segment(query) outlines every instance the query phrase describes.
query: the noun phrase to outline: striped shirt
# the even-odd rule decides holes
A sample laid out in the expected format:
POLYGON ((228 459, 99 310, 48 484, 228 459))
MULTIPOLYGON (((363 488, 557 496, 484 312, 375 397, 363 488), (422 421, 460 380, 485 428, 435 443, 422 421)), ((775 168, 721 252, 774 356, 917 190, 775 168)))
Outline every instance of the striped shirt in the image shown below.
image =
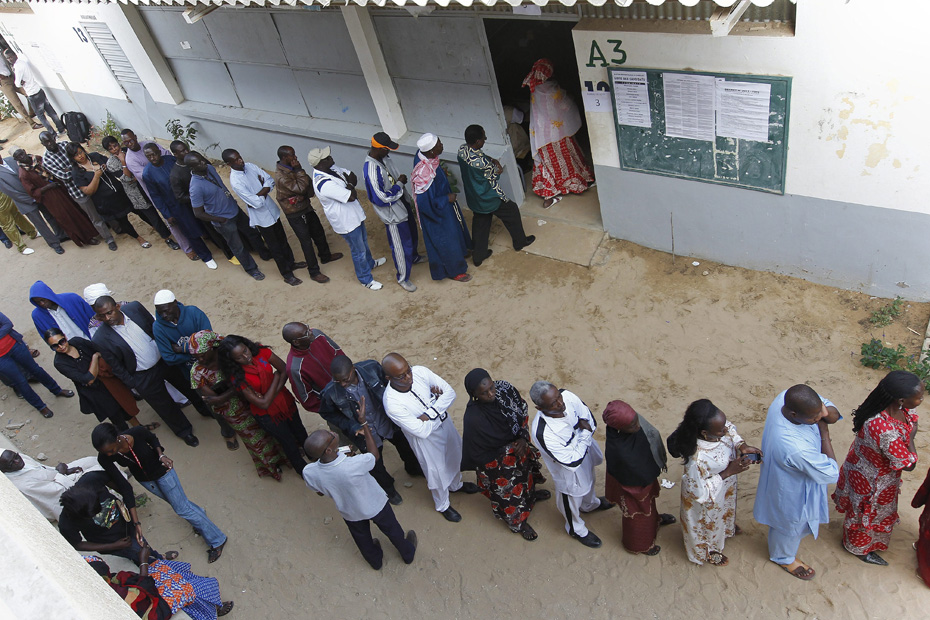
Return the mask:
POLYGON ((72 172, 72 164, 65 152, 66 142, 58 142, 58 152, 52 152, 46 149, 43 159, 43 167, 47 171, 64 185, 71 198, 78 202, 83 202, 89 198, 84 194, 74 182, 72 172))

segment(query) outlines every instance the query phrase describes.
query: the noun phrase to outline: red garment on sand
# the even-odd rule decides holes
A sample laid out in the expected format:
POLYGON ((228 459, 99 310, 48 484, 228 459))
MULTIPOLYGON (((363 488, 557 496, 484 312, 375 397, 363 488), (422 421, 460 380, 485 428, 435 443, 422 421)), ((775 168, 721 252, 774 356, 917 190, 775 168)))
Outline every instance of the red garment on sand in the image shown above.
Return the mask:
POLYGON ((622 486, 614 477, 607 473, 605 483, 607 499, 618 504, 622 514, 622 543, 625 549, 633 553, 644 553, 654 546, 659 526, 659 515, 656 503, 661 488, 657 479, 652 484, 643 487, 622 486))
POLYGON ((19 176, 24 188, 35 200, 46 208, 60 225, 64 232, 78 247, 82 247, 99 234, 93 226, 88 217, 75 202, 71 199, 66 190, 60 187, 48 190, 43 194, 40 190, 50 183, 36 172, 20 167, 19 176))
POLYGON ((927 585, 930 586, 930 500, 930 469, 927 476, 911 502, 912 507, 917 508, 923 506, 924 510, 919 518, 919 535, 916 544, 916 552, 918 564, 918 572, 927 585))
POLYGON ((918 457, 908 446, 917 421, 917 415, 903 409, 908 422, 897 421, 884 411, 866 421, 853 442, 841 470, 833 498, 838 512, 845 513, 843 541, 844 547, 853 554, 860 555, 887 549, 893 528, 900 520, 897 510, 901 473, 904 468, 916 464, 918 457))
POLYGON ((534 160, 534 166, 532 182, 533 192, 544 199, 563 194, 574 193, 578 194, 583 193, 594 180, 593 174, 585 161, 584 157, 577 143, 573 137, 566 137, 555 143, 550 143, 539 149, 534 160))
MULTIPOLYGON (((268 347, 262 347, 249 366, 243 366, 246 383, 261 396, 269 391, 276 371, 269 361, 273 353, 268 347)), ((291 419, 293 415, 297 413, 296 401, 286 387, 282 387, 267 410, 260 409, 256 405, 249 403, 253 416, 269 416, 276 422, 291 419)))

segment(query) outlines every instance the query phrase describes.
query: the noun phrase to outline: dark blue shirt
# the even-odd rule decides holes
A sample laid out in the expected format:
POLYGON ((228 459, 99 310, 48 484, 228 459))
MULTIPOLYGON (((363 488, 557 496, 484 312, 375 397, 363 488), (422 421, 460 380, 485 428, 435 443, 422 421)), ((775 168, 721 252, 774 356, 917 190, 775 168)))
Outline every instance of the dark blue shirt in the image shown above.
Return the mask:
POLYGON ((196 174, 192 174, 190 188, 191 203, 193 208, 203 207, 207 214, 228 219, 232 219, 236 217, 239 211, 239 206, 212 165, 208 165, 207 177, 202 177, 196 174))

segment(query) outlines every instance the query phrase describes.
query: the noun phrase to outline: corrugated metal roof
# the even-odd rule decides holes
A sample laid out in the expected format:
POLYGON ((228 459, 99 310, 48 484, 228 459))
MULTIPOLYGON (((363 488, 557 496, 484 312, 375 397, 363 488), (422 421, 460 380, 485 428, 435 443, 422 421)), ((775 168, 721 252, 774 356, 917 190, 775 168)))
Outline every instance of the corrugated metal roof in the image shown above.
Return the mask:
MULTIPOLYGON (((560 4, 565 6, 588 5, 596 6, 613 5, 621 7, 628 7, 634 4, 648 4, 654 6, 660 6, 666 3, 683 5, 688 8, 698 5, 702 0, 31 0, 29 3, 92 4, 111 4, 115 2, 147 6, 169 5, 174 6, 221 5, 250 6, 309 5, 332 6, 353 5, 364 6, 393 7, 438 5, 442 7, 457 6, 461 7, 508 5, 513 7, 534 5, 542 7, 551 4, 560 4)), ((703 0, 706 4, 712 2, 721 7, 730 7, 737 4, 740 0, 703 0)), ((776 0, 751 0, 752 4, 758 7, 768 7, 776 0)), ((0 0, 1 4, 12 0, 0 0)))

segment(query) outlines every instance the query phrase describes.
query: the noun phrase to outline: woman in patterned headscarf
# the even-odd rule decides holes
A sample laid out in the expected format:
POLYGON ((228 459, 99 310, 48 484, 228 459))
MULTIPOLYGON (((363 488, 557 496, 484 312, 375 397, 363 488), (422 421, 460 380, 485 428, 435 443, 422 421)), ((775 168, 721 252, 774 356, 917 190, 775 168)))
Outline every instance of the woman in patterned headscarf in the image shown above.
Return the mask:
POLYGON ((533 191, 544 199, 543 207, 548 208, 560 200, 564 194, 571 193, 581 194, 594 183, 594 178, 573 135, 581 129, 581 115, 576 105, 551 77, 553 73, 553 63, 547 59, 539 59, 521 84, 531 90, 530 133, 531 148, 534 160, 533 191))
POLYGON ((244 401, 222 373, 216 351, 223 337, 209 329, 194 333, 190 338, 189 351, 196 361, 191 370, 191 384, 219 417, 227 421, 241 439, 248 451, 260 477, 269 476, 281 481, 281 465, 287 461, 278 442, 261 428, 252 416, 248 404, 244 401))
POLYGON ((493 512, 499 519, 503 520, 514 533, 519 533, 528 541, 535 540, 538 536, 528 522, 528 517, 536 501, 551 498, 550 491, 536 489, 536 485, 546 481, 540 472, 539 451, 529 442, 527 404, 515 387, 505 381, 493 381, 486 370, 477 368, 467 374, 464 383, 470 399, 465 411, 463 429, 462 470, 476 470, 477 483, 483 494, 490 499, 493 512))

